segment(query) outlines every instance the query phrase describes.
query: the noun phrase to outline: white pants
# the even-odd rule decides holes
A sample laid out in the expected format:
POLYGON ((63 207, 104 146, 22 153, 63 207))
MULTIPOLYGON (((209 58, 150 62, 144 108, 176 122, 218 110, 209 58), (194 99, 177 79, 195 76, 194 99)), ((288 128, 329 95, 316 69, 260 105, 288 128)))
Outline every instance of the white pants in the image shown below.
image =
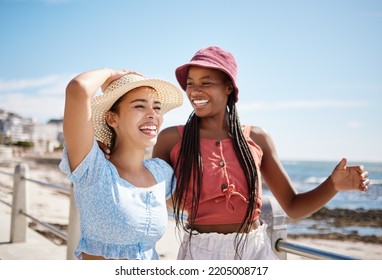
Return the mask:
MULTIPOLYGON (((185 233, 179 249, 177 260, 231 260, 235 259, 235 241, 236 233, 227 234, 213 233, 198 233, 190 238, 189 234, 185 233)), ((248 233, 248 237, 241 258, 243 260, 277 260, 278 258, 272 250, 272 246, 266 231, 267 225, 263 224, 256 229, 248 233)))

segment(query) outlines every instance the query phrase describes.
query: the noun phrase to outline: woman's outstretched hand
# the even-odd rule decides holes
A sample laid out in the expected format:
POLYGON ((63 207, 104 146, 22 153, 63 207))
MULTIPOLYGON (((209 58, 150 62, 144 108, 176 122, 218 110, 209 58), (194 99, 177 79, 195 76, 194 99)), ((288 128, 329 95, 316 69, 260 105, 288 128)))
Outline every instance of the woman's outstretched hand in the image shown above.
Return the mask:
POLYGON ((354 190, 367 191, 370 181, 368 178, 368 172, 364 171, 364 167, 362 165, 352 166, 347 166, 347 159, 343 158, 333 171, 331 175, 331 178, 335 188, 338 191, 350 190, 354 190))

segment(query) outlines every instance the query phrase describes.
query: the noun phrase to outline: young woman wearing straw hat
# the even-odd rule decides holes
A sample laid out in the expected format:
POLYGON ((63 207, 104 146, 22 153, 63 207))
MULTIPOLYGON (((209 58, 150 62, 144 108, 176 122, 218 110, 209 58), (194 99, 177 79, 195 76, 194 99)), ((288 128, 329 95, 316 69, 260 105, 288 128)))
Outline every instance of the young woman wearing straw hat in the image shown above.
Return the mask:
POLYGON ((244 126, 240 124, 235 104, 238 100, 237 73, 237 65, 232 54, 218 47, 211 46, 198 51, 190 61, 176 69, 176 77, 192 105, 194 110, 184 126, 169 127, 161 131, 153 151, 153 157, 162 158, 173 166, 177 179, 176 191, 172 197, 177 224, 182 226, 186 232, 179 250, 178 259, 275 259, 266 230, 266 225, 261 222, 262 189, 261 184, 261 176, 288 216, 295 218, 301 218, 309 215, 323 207, 339 190, 366 190, 369 183, 368 174, 361 166, 346 166, 346 159, 342 159, 325 182, 313 190, 305 193, 298 193, 294 188, 279 159, 271 137, 263 129, 253 126, 244 126), (183 214, 187 214, 187 222, 183 222, 183 214))
POLYGON ((80 259, 159 259, 154 245, 165 232, 168 217, 165 201, 170 195, 173 170, 165 161, 158 159, 144 159, 146 148, 154 145, 163 120, 163 114, 182 104, 182 93, 176 86, 166 81, 146 78, 139 74, 122 70, 101 69, 82 73, 71 80, 67 86, 64 117, 64 128, 65 146, 63 158, 60 164, 61 169, 73 183, 75 200, 79 211, 81 236, 75 255, 80 259), (108 161, 96 141, 108 142, 111 153, 108 161), (96 96, 98 88, 103 88, 103 94, 96 96))

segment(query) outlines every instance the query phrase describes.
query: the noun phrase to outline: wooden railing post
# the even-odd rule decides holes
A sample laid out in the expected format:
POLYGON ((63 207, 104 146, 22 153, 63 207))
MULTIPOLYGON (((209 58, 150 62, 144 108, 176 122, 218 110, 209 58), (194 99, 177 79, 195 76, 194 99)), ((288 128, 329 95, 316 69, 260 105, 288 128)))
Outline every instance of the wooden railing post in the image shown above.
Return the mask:
POLYGON ((27 204, 27 181, 25 180, 29 175, 29 167, 26 163, 21 163, 16 165, 14 174, 13 197, 12 207, 11 222, 10 242, 13 243, 26 242, 27 222, 27 218, 20 212, 26 212, 27 204))

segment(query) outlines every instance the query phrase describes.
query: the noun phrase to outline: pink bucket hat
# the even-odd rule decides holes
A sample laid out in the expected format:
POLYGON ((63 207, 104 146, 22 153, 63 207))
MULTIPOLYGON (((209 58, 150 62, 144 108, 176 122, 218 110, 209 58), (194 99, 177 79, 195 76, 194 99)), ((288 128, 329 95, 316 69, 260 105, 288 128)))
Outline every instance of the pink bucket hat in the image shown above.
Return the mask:
POLYGON ((227 74, 231 79, 233 84, 236 101, 238 101, 238 93, 239 91, 237 85, 237 64, 234 57, 230 52, 226 51, 219 47, 215 46, 209 46, 211 47, 204 48, 195 53, 191 61, 183 65, 176 68, 175 74, 179 84, 183 90, 186 90, 188 70, 190 66, 197 66, 215 69, 219 70, 227 74))

